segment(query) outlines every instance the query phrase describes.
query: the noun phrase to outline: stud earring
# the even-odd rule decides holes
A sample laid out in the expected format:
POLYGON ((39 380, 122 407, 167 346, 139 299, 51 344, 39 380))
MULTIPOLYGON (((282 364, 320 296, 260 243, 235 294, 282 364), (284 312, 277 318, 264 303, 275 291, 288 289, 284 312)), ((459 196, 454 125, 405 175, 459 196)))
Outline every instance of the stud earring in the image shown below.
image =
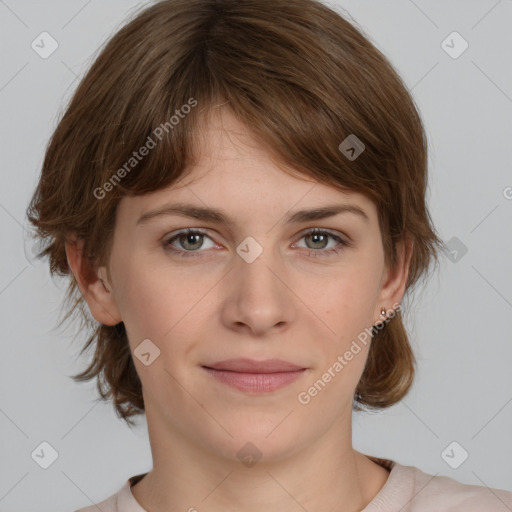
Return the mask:
POLYGON ((383 307, 381 310, 381 314, 382 316, 386 316, 386 311, 383 307))

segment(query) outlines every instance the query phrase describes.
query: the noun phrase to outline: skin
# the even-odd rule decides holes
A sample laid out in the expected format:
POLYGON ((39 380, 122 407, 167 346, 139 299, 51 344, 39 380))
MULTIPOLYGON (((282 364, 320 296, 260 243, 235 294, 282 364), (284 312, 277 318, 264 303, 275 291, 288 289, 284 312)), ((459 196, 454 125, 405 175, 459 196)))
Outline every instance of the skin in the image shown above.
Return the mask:
POLYGON ((85 281, 80 244, 66 244, 68 261, 94 318, 105 325, 125 324, 132 353, 145 338, 158 347, 161 354, 147 367, 135 356, 134 361, 142 383, 154 468, 131 489, 135 499, 149 511, 202 509, 212 511, 298 511, 300 505, 308 510, 357 511, 365 507, 385 484, 389 472, 352 448, 352 400, 367 358, 369 343, 305 406, 298 401, 298 394, 313 385, 349 347, 358 334, 382 320, 381 307, 388 311, 402 299, 410 260, 400 245, 398 266, 391 270, 386 268, 376 208, 368 198, 353 192, 344 192, 306 177, 287 173, 227 109, 217 110, 206 127, 199 161, 177 185, 141 196, 123 198, 119 203, 109 268, 101 267, 85 281), (259 395, 244 393, 216 381, 200 366, 231 357, 280 358, 308 368, 297 381, 279 390, 259 395), (222 209, 233 221, 233 227, 175 215, 156 217, 146 224, 136 225, 139 216, 151 209, 177 201, 222 209), (282 222, 288 212, 333 204, 348 203, 360 206, 368 214, 369 222, 349 213, 289 226, 282 222), (261 255, 250 264, 236 253, 237 246, 249 235, 264 249, 261 255), (194 239, 186 236, 173 240, 173 248, 196 257, 180 257, 167 251, 165 244, 178 230, 201 227, 208 234, 194 239), (263 456, 251 468, 241 463, 236 453, 250 440, 263 456), (337 239, 304 234, 310 228, 324 228, 353 244, 340 249, 337 239), (338 253, 327 254, 326 250, 338 246, 338 253))

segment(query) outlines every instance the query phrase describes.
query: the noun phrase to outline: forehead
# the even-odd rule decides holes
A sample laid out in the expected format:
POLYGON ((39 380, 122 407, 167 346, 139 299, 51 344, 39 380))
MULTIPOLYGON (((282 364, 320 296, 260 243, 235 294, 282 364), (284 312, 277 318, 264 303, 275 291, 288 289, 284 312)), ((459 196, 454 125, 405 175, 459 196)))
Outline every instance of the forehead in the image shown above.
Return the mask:
POLYGON ((167 187, 144 195, 123 198, 118 207, 118 215, 122 218, 139 216, 148 210, 172 201, 180 201, 224 210, 251 211, 258 215, 271 209, 276 212, 308 207, 320 207, 326 204, 343 203, 357 204, 371 216, 376 214, 373 202, 364 195, 325 184, 283 162, 261 141, 227 108, 212 110, 202 123, 196 137, 196 164, 185 171, 178 182, 167 187))

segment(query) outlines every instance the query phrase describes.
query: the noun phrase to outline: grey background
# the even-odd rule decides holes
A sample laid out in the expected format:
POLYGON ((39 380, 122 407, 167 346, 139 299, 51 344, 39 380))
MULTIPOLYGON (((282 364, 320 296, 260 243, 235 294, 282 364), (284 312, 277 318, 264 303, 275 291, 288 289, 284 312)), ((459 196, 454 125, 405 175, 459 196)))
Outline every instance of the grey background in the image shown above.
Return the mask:
MULTIPOLYGON (((412 391, 401 403, 381 413, 354 415, 354 447, 364 453, 390 458, 430 473, 449 476, 462 482, 512 490, 512 349, 510 323, 512 315, 511 229, 512 209, 512 136, 511 1, 352 0, 329 3, 337 9, 346 9, 377 47, 385 53, 404 78, 421 111, 429 137, 431 170, 429 200, 432 218, 448 248, 438 275, 418 293, 406 317, 418 363, 418 374, 412 391), (469 48, 456 59, 448 55, 440 43, 455 30, 469 43, 469 48), (469 453, 469 458, 455 470, 440 455, 455 440, 469 453), (461 258, 460 243, 468 249, 461 258)), ((143 2, 112 0, 54 0, 48 1, 0 0, 0 35, 2 64, 0 71, 1 184, 0 189, 0 312, 3 335, 0 374, 0 511, 70 511, 100 501, 118 490, 128 477, 151 469, 151 456, 144 417, 132 432, 117 418, 111 406, 95 404, 95 383, 77 384, 69 376, 84 368, 86 361, 78 359, 79 342, 72 343, 73 329, 57 330, 65 281, 50 278, 46 263, 33 260, 32 247, 25 234, 25 208, 35 186, 47 144, 65 104, 101 46, 143 2), (42 59, 30 46, 42 31, 48 31, 60 46, 48 59, 42 59), (58 452, 58 459, 47 469, 42 469, 30 455, 45 440, 58 452)))

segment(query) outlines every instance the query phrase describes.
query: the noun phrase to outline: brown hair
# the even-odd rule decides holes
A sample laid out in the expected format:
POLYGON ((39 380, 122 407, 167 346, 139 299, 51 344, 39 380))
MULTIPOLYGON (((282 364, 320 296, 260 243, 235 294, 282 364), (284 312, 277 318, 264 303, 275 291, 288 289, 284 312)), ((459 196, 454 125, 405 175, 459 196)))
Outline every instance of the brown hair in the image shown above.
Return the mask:
MULTIPOLYGON (((90 335, 80 354, 96 342, 94 358, 86 370, 72 378, 79 380, 95 379, 102 400, 112 399, 118 415, 131 425, 130 417, 144 412, 142 389, 122 322, 114 326, 101 325, 91 319, 66 259, 65 242, 73 232, 85 241, 84 255, 92 267, 108 264, 117 204, 123 196, 149 193, 176 183, 198 159, 194 151, 201 126, 213 106, 224 103, 279 160, 301 173, 339 189, 360 192, 375 202, 387 265, 396 264, 396 243, 408 240, 414 242, 406 291, 426 275, 442 244, 433 227, 425 201, 427 182, 427 141, 418 111, 404 83, 386 58, 355 25, 317 0, 163 0, 144 9, 123 26, 106 44, 75 91, 47 147, 39 182, 26 213, 41 239, 49 241, 38 257, 48 256, 51 274, 71 275, 65 300, 69 308, 64 320, 76 312, 90 335), (351 133, 364 143, 364 152, 350 160, 338 147, 351 133), (133 162, 133 152, 151 141, 156 142, 144 158, 133 162)), ((366 365, 354 397, 354 410, 387 408, 405 397, 413 381, 415 361, 399 310, 373 337, 366 365)))

